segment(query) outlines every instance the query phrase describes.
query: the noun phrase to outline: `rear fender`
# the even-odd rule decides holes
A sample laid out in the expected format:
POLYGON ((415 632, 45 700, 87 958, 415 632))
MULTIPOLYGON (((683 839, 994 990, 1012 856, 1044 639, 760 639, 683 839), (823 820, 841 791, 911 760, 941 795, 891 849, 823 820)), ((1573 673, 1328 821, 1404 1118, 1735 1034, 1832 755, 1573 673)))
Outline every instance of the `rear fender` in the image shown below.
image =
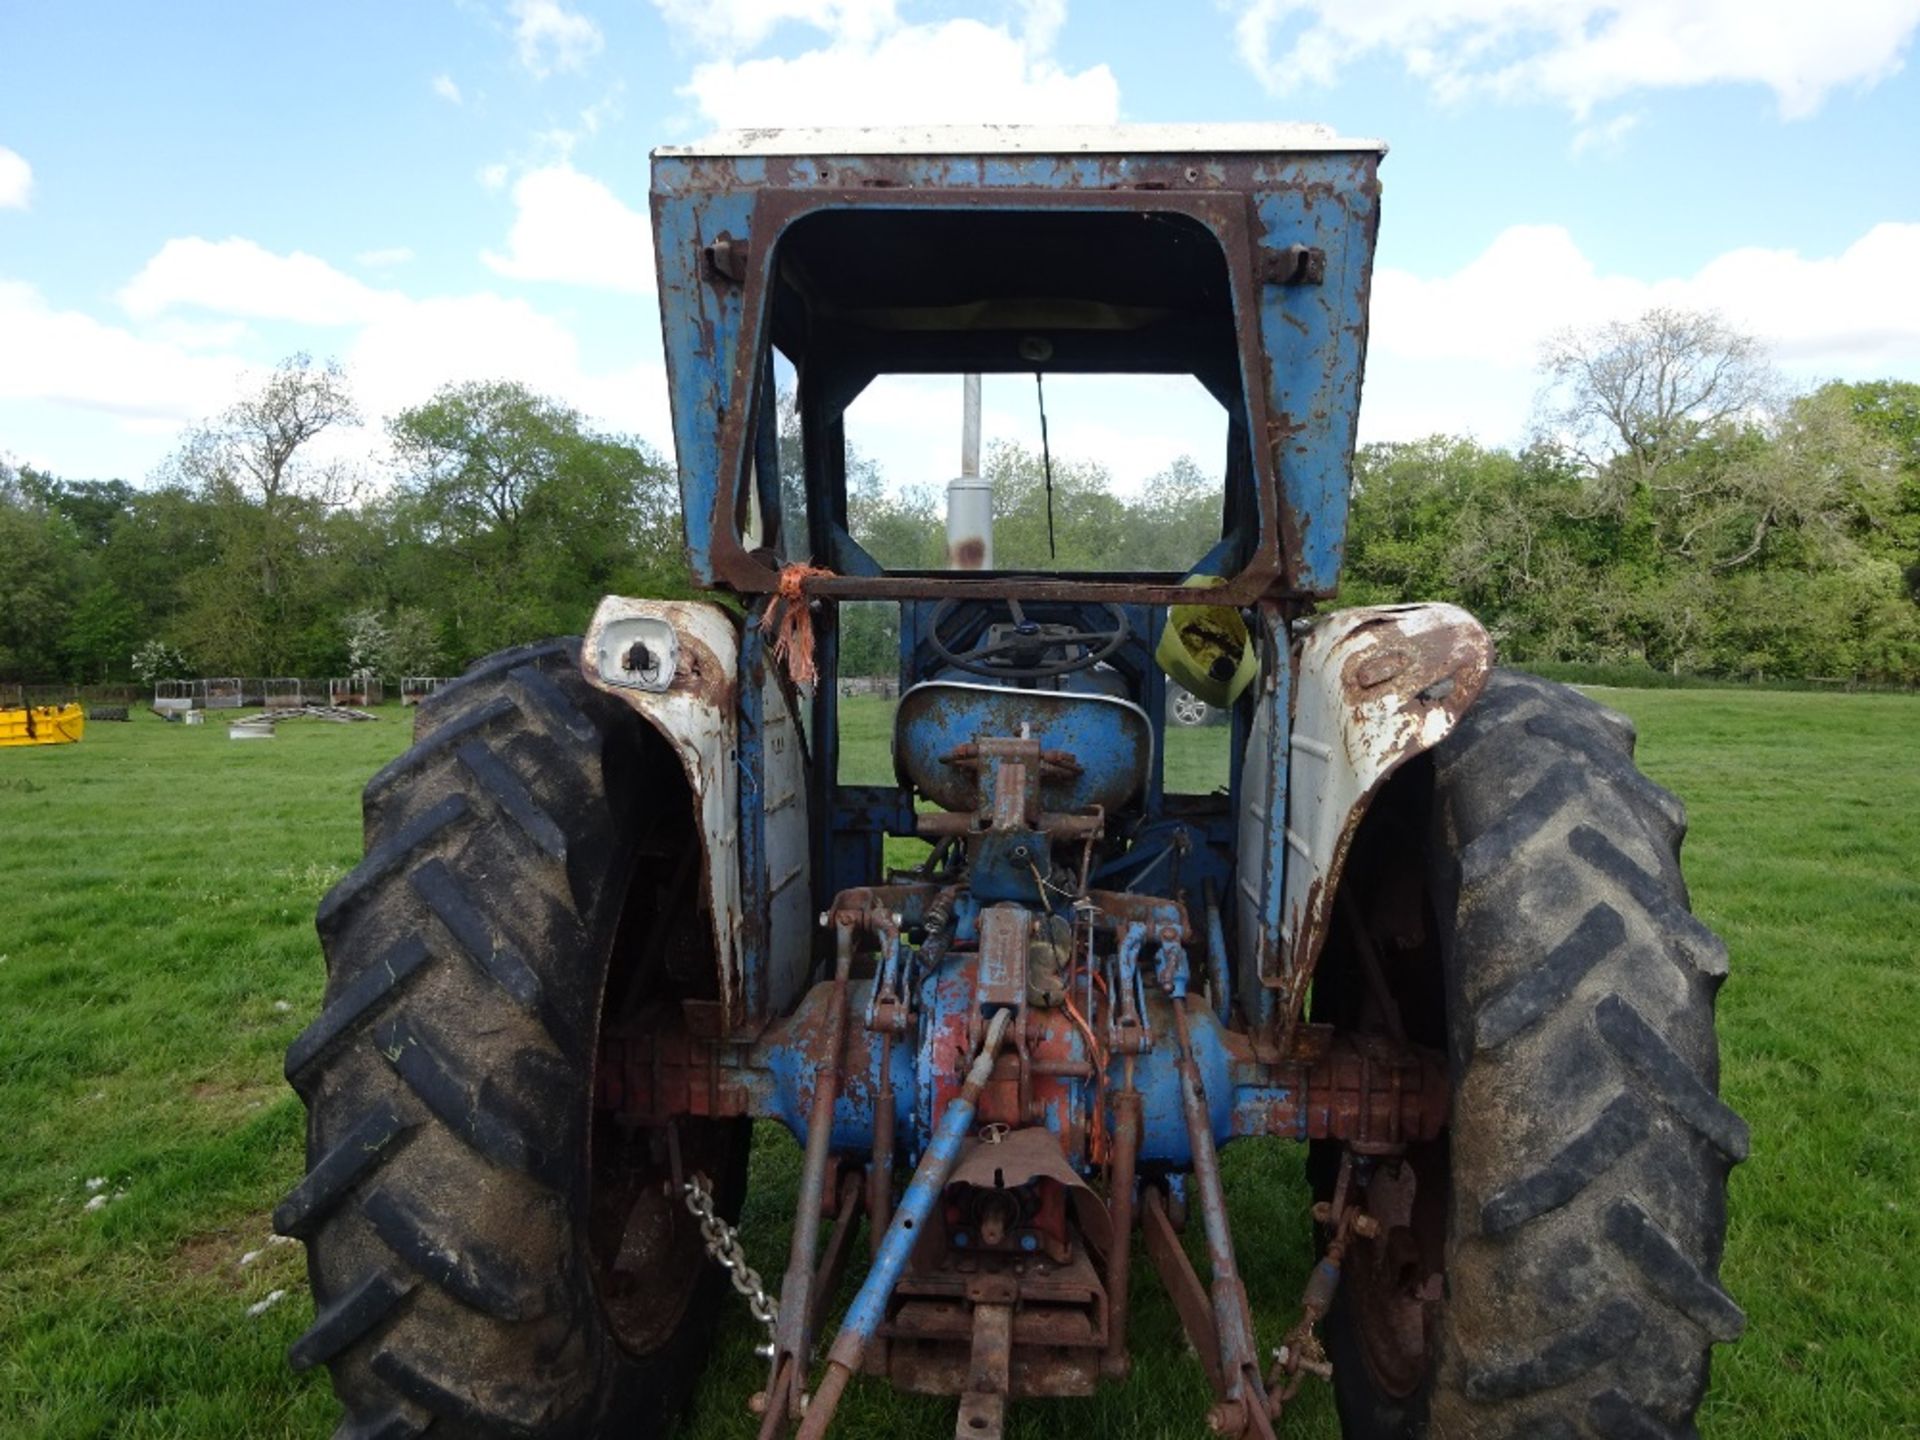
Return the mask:
POLYGON ((628 704, 667 741, 680 761, 697 811, 703 850, 703 898, 711 923, 723 1026, 730 1028, 743 1016, 740 868, 738 837, 737 695, 740 644, 736 621, 728 611, 710 602, 640 599, 609 595, 600 602, 581 647, 581 666, 588 683, 628 704))
POLYGON ((1293 1016, 1323 948, 1347 855, 1363 817, 1389 776, 1410 759, 1438 745, 1481 693, 1493 663, 1493 642, 1473 615, 1453 605, 1424 604, 1354 608, 1311 620, 1298 640, 1289 761, 1282 914, 1276 969, 1261 979, 1280 990, 1281 1013, 1293 1016))

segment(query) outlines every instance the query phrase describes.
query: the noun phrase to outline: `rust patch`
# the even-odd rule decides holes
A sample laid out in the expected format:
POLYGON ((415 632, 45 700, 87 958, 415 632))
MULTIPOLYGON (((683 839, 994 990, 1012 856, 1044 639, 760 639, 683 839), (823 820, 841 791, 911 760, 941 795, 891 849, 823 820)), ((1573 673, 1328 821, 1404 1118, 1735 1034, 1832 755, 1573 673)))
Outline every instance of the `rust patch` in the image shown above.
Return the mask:
POLYGON ((985 542, 980 537, 968 537, 952 547, 949 553, 949 563, 952 568, 976 570, 983 568, 986 554, 985 542))
MULTIPOLYGON (((1296 713, 1295 732, 1321 744, 1324 754, 1345 753, 1347 770, 1366 782, 1349 794, 1328 794, 1318 803, 1334 806, 1341 819, 1338 832, 1320 840, 1298 891, 1289 880, 1288 912, 1293 939, 1281 974, 1268 981, 1281 988, 1283 1034, 1296 1027, 1327 930, 1349 848, 1376 794, 1403 761, 1437 743, 1455 725, 1482 690, 1493 663, 1493 648, 1483 629, 1463 612, 1422 616, 1423 606, 1391 606, 1329 618, 1327 624, 1345 629, 1320 646, 1311 640, 1301 652, 1300 694, 1305 698, 1333 684, 1332 705, 1318 716, 1323 728, 1310 730, 1307 710, 1296 713)), ((1299 797, 1289 795, 1290 814, 1299 797)))
POLYGON ((680 662, 669 689, 713 705, 724 713, 732 713, 737 697, 737 685, 727 677, 726 668, 708 645, 682 628, 678 633, 681 650, 680 662))

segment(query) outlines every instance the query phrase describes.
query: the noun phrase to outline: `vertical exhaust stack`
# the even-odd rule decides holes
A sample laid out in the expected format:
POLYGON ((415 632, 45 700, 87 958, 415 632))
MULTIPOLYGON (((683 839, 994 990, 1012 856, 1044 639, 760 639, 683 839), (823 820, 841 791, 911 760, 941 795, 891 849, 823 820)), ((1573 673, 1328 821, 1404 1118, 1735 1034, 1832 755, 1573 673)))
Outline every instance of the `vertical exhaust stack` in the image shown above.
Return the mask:
POLYGON ((964 375, 963 427, 960 476, 950 481, 947 490, 947 564, 950 569, 985 570, 993 568, 991 483, 981 478, 979 471, 981 420, 981 377, 977 374, 964 375))

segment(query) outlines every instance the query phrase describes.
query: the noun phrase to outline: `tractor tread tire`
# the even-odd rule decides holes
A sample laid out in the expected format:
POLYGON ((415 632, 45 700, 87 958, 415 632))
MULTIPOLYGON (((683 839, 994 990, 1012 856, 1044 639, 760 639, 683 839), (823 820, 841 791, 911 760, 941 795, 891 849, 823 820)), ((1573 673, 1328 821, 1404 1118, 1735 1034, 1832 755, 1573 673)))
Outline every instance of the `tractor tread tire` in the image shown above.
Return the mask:
POLYGON ((1681 802, 1634 769, 1632 722, 1561 685, 1497 670, 1482 697, 1434 754, 1435 898, 1440 916, 1454 1082, 1448 1284, 1427 1431, 1436 1438, 1490 1435, 1687 1436, 1707 1383, 1710 1345, 1737 1337, 1744 1317, 1719 1282, 1728 1169, 1747 1155, 1747 1126, 1719 1098, 1713 995, 1726 971, 1725 947, 1690 914, 1678 857, 1687 822, 1681 802))
POLYGON ((417 708, 414 746, 376 775, 365 791, 365 858, 325 896, 315 919, 329 966, 324 1009, 287 1050, 286 1077, 308 1106, 308 1173, 274 1214, 278 1230, 306 1241, 316 1320, 289 1353, 297 1370, 326 1364, 346 1413, 343 1437, 584 1434, 611 1402, 630 1415, 636 1402, 662 1430, 697 1376, 715 1296, 707 1295, 657 1354, 637 1359, 618 1351, 600 1313, 581 1239, 588 1181, 588 1091, 608 952, 624 899, 635 825, 614 771, 639 722, 628 708, 590 688, 579 673, 577 640, 520 648, 482 663, 417 708))

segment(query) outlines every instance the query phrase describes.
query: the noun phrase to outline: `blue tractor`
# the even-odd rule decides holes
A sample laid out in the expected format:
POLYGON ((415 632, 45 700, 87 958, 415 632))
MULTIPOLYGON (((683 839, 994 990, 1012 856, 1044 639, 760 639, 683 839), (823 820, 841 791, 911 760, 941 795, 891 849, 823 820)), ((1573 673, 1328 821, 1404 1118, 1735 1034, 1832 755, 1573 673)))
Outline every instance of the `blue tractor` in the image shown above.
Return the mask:
POLYGON ((1384 147, 1308 126, 748 133, 654 155, 652 204, 688 563, 708 601, 607 597, 584 636, 491 657, 420 705, 414 745, 365 789, 366 858, 320 906, 326 1006, 288 1052, 287 1077, 309 1106, 308 1173, 275 1216, 308 1250, 316 1317, 291 1359, 330 1368, 349 1438, 667 1434, 692 1393, 731 1281, 766 1331, 757 1433, 825 1436, 850 1382, 956 1396, 959 1437, 997 1437, 1018 1402, 1126 1385, 1137 1258, 1158 1273, 1214 1395, 1192 1432, 1269 1437, 1301 1384, 1328 1377, 1348 1437, 1690 1436, 1713 1345, 1737 1335, 1743 1315, 1718 1283, 1727 1175, 1748 1139, 1718 1095, 1713 1007, 1727 952, 1691 914, 1678 863, 1684 808, 1634 769, 1632 724, 1574 691, 1496 668, 1483 627, 1446 604, 1329 610, 1341 564, 1384 147), (889 565, 850 520, 847 410, 884 376, 1190 376, 1224 415, 1218 534, 1176 569, 995 570, 989 511, 956 506, 941 567, 889 565), (1229 1143, 1301 1142, 1315 1201, 1298 1234, 1318 1255, 1303 1295, 1250 1295, 1231 1228, 1218 1155, 1229 1143), (840 646, 860 601, 898 620, 892 784, 844 776, 840 646), (756 1120, 782 1123, 805 1148, 789 1250, 776 1287, 760 1282, 734 1232, 756 1120), (1223 784, 1180 794, 1166 766, 1170 693, 1223 710, 1223 784), (857 1244, 866 1277, 843 1314, 833 1304, 857 1244))

